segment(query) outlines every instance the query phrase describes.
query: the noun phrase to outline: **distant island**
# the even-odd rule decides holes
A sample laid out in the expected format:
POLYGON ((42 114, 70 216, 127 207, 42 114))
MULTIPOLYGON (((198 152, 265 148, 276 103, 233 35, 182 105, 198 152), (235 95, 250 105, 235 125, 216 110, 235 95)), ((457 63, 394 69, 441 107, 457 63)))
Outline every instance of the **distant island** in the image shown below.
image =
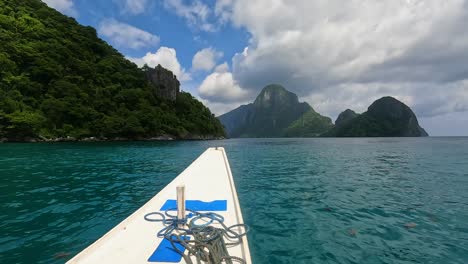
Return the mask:
POLYGON ((180 91, 179 82, 172 73, 160 66, 153 69, 146 67, 140 69, 112 47, 98 37, 94 28, 79 25, 74 19, 63 15, 38 0, 16 0, 0 5, 0 34, 1 38, 0 53, 0 141, 42 141, 87 140, 162 139, 203 139, 224 137, 223 127, 210 110, 188 93, 180 91))
POLYGON ((428 136, 425 130, 419 126, 418 120, 412 110, 403 103, 392 97, 384 97, 376 101, 369 107, 367 112, 360 114, 348 109, 340 114, 334 124, 331 119, 318 113, 308 104, 304 102, 299 102, 297 95, 276 84, 265 86, 253 103, 242 106, 218 117, 225 128, 228 136, 233 138, 240 137, 417 137, 428 136))

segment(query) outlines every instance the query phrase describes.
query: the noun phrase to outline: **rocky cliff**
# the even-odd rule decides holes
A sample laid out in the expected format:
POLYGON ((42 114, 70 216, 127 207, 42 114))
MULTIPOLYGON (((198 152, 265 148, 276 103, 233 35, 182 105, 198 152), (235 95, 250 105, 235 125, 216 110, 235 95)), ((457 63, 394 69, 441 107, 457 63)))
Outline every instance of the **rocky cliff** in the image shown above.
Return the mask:
POLYGON ((251 116, 253 115, 253 110, 254 108, 252 103, 247 105, 243 105, 219 117, 218 118, 223 125, 226 133, 230 137, 238 137, 243 134, 244 127, 249 124, 251 116))
POLYGON ((353 119, 359 115, 352 110, 348 109, 340 113, 340 114, 336 120, 335 123, 336 126, 342 126, 346 124, 353 119))
POLYGON ((341 125, 337 125, 333 130, 326 134, 327 136, 348 137, 416 137, 429 136, 422 127, 420 127, 416 116, 412 110, 407 105, 392 97, 387 96, 377 100, 369 106, 368 111, 347 121, 343 124, 340 120, 341 125))
POLYGON ((171 71, 164 68, 158 64, 154 69, 146 66, 144 68, 146 75, 147 80, 149 81, 154 90, 155 95, 161 98, 167 99, 168 100, 175 101, 180 91, 180 83, 175 76, 171 71))
POLYGON ((299 102, 297 95, 287 90, 280 85, 273 84, 267 86, 262 90, 253 103, 246 105, 240 107, 219 117, 225 128, 228 136, 233 137, 297 137, 316 136, 324 132, 332 126, 331 120, 316 113, 309 104, 303 102, 299 102))
POLYGON ((389 96, 379 99, 369 106, 368 111, 362 114, 358 114, 348 108, 338 116, 334 126, 330 118, 320 115, 308 103, 300 103, 297 96, 280 85, 268 85, 262 90, 253 103, 241 106, 234 110, 218 117, 224 127, 229 137, 358 137, 414 137, 429 136, 419 124, 415 114, 408 106, 394 98, 389 96))

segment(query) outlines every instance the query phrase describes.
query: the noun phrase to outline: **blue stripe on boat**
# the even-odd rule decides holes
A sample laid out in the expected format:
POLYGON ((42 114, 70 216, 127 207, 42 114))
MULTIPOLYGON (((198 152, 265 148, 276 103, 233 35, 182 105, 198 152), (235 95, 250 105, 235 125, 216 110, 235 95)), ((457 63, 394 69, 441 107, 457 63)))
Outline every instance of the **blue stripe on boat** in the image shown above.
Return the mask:
MULTIPOLYGON (((227 211, 227 200, 215 200, 210 202, 206 202, 198 200, 186 200, 186 209, 189 209, 195 211, 227 211)), ((176 210, 177 204, 176 200, 167 200, 164 204, 160 209, 160 211, 165 211, 170 209, 175 210, 176 210)))
MULTIPOLYGON (((175 251, 170 241, 165 238, 164 238, 156 249, 150 257, 149 256, 148 262, 168 262, 177 263, 181 261, 182 257, 183 256, 176 251, 175 251)), ((174 243, 175 247, 182 252, 184 252, 185 248, 179 243, 174 243)), ((188 236, 182 236, 180 237, 184 240, 188 240, 191 238, 188 236)))

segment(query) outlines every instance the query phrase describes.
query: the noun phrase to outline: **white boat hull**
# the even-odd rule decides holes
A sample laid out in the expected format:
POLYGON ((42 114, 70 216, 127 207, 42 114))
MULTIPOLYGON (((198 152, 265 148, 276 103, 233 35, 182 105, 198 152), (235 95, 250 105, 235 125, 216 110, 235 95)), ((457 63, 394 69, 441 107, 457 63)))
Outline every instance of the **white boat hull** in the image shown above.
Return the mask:
MULTIPOLYGON (((184 171, 148 202, 94 243, 74 257, 67 263, 175 263, 173 262, 150 262, 149 258, 154 254, 156 249, 163 239, 157 236, 157 232, 165 226, 160 222, 149 222, 144 219, 145 215, 152 212, 159 212, 165 203, 176 198, 176 186, 185 185, 185 196, 187 200, 197 200, 205 202, 220 201, 226 201, 226 210, 216 212, 224 217, 224 223, 228 226, 239 224, 244 224, 235 186, 227 157, 224 148, 209 148, 184 171)), ((243 236, 240 244, 228 248, 229 255, 243 258, 247 263, 251 263, 247 237, 243 236)), ((179 263, 185 263, 182 257, 179 263)), ((240 234, 244 230, 238 230, 240 234)))

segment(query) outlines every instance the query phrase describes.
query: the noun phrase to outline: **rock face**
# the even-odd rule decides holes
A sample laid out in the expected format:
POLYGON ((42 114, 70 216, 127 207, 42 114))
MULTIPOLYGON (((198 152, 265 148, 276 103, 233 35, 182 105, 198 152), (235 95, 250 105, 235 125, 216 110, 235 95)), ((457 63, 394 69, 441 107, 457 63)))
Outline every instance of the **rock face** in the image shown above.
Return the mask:
POLYGON ((236 109, 218 117, 225 128, 228 137, 358 137, 415 137, 428 136, 425 130, 419 126, 418 120, 412 110, 403 103, 392 97, 384 97, 376 101, 369 107, 367 112, 360 114, 348 109, 339 115, 334 126, 331 119, 316 112, 309 104, 299 102, 298 96, 279 85, 274 84, 267 86, 262 90, 253 103, 241 106, 236 109))
POLYGON ((168 100, 175 101, 180 91, 180 83, 175 76, 171 71, 164 68, 158 64, 154 69, 147 67, 144 68, 146 75, 147 80, 150 82, 154 89, 154 91, 157 96, 168 100))
POLYGON ((336 120, 335 123, 336 126, 342 126, 344 125, 359 115, 352 110, 348 109, 340 113, 340 114, 336 120))
POLYGON ((293 122, 312 108, 306 103, 300 103, 296 94, 288 91, 280 85, 273 84, 265 87, 257 97, 253 104, 253 109, 246 126, 244 126, 242 136, 255 137, 282 137, 284 133, 284 129, 288 127, 293 122))
POLYGON ((247 105, 243 105, 225 114, 218 117, 218 118, 223 125, 225 129, 227 136, 232 137, 239 137, 243 132, 245 126, 249 123, 249 119, 252 115, 253 109, 253 104, 249 104, 247 105))
POLYGON ((315 131, 307 131, 315 125, 313 124, 308 124, 309 121, 320 122, 316 120, 317 114, 309 104, 299 102, 297 95, 288 91, 280 85, 274 84, 267 86, 262 90, 253 103, 246 105, 240 107, 219 117, 219 119, 224 126, 229 137, 274 137, 297 136, 306 136, 304 133, 311 135, 317 134, 315 131), (297 120, 301 120, 289 130, 287 129, 297 120))
POLYGON ((417 137, 428 136, 425 130, 420 126, 416 117, 412 110, 405 104, 392 97, 383 97, 372 104, 368 109, 368 111, 360 115, 349 120, 343 124, 341 119, 339 123, 342 125, 337 125, 329 136, 346 137, 417 137))

